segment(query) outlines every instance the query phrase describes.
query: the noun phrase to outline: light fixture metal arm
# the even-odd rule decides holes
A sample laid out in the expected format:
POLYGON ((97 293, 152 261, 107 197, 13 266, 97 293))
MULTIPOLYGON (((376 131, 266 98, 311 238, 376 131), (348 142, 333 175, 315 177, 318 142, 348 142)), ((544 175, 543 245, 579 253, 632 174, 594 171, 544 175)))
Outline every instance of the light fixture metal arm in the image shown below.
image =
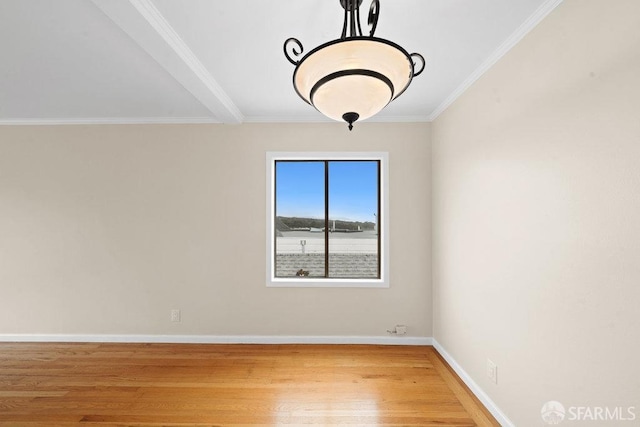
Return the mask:
POLYGON ((368 24, 371 28, 369 36, 372 37, 374 36, 377 26, 378 21, 380 14, 380 4, 379 0, 373 0, 370 7, 368 18, 368 24))
MULTIPOLYGON (((345 39, 349 37, 362 37, 363 35, 359 10, 362 0, 341 0, 341 3, 345 11, 341 39, 345 39)), ((373 37, 375 33, 380 11, 380 5, 379 0, 372 0, 368 17, 368 25, 371 26, 369 37, 373 37)))
POLYGON ((349 9, 347 4, 345 7, 344 5, 344 16, 343 27, 341 35, 341 39, 345 39, 347 35, 348 20, 349 14, 349 9))
POLYGON ((297 66, 300 60, 296 60, 291 57, 288 50, 290 48, 294 56, 298 57, 301 56, 304 51, 304 49, 301 43, 298 39, 294 38, 290 38, 285 41, 283 48, 284 52, 287 59, 292 65, 297 66), (297 45, 291 48, 291 44, 297 45))
POLYGON ((358 34, 359 36, 363 36, 362 31, 360 20, 359 7, 357 7, 356 10, 356 18, 358 34))
POLYGON ((413 77, 419 76, 424 70, 426 65, 426 63, 425 59, 421 54, 417 53, 411 53, 410 56, 412 60, 413 72, 413 77), (420 64, 420 68, 416 70, 416 66, 419 64, 416 64, 416 58, 420 64))

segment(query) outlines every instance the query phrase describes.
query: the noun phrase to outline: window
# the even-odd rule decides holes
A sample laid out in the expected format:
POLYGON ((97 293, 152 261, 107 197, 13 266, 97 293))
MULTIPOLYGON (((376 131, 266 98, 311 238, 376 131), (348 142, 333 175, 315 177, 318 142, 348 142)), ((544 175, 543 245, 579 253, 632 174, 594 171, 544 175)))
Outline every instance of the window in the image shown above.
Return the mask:
POLYGON ((387 153, 267 153, 268 190, 267 215, 268 286, 315 287, 388 287, 387 184, 387 153))

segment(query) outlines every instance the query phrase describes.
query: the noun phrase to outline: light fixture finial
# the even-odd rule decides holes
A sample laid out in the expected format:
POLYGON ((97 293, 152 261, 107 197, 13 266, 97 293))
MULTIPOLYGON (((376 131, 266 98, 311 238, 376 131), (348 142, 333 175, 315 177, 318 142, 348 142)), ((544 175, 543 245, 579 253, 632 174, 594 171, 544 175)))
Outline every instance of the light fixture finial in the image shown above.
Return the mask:
POLYGON ((342 117, 344 121, 348 123, 348 127, 350 131, 353 129, 353 123, 354 123, 358 120, 359 116, 359 114, 354 112, 347 112, 349 113, 345 113, 342 117))

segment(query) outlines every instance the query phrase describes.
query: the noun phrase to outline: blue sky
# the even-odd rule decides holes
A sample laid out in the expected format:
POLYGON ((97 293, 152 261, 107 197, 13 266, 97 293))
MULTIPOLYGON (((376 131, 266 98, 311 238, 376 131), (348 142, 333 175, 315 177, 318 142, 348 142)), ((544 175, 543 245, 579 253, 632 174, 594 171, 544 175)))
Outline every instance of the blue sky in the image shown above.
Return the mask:
MULTIPOLYGON (((329 199, 330 219, 343 220, 366 221, 374 222, 377 209, 377 161, 354 161, 342 162, 329 162, 329 199)), ((276 207, 278 216, 290 216, 316 218, 324 218, 324 162, 276 162, 276 207)))

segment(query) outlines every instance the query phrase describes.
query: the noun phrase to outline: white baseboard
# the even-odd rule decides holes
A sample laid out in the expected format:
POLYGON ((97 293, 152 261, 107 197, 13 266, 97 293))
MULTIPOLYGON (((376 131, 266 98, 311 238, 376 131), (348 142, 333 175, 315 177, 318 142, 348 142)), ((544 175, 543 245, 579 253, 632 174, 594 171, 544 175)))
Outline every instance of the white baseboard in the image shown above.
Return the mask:
POLYGON ((470 376, 436 340, 435 337, 431 339, 433 346, 440 354, 473 393, 482 403, 503 427, 515 427, 515 425, 500 409, 470 376))
POLYGON ((432 345, 432 337, 363 336, 251 336, 247 335, 231 336, 189 335, 118 335, 48 334, 0 334, 0 342, 75 342, 108 343, 169 343, 202 344, 361 344, 384 345, 432 345))

